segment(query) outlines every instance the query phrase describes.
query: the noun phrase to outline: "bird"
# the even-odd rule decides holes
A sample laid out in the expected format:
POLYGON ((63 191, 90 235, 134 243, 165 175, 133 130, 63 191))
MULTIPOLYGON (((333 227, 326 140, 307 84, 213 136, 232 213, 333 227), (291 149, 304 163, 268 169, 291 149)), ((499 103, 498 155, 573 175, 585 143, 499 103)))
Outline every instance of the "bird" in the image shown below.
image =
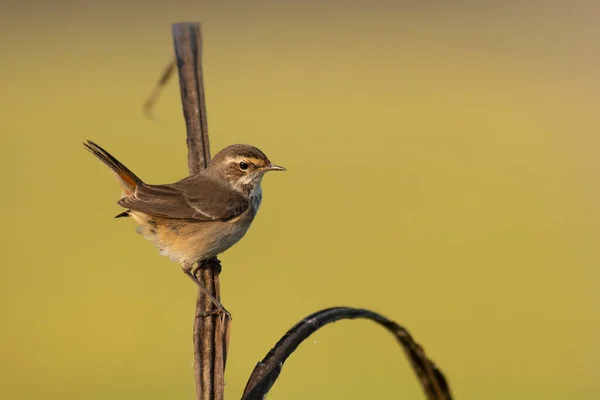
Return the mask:
POLYGON ((262 200, 261 180, 267 171, 286 171, 284 167, 273 164, 263 152, 254 146, 243 144, 230 145, 217 153, 206 168, 174 183, 155 185, 146 183, 107 151, 94 142, 88 140, 83 143, 84 147, 106 165, 114 174, 122 190, 121 197, 116 203, 126 210, 114 218, 131 217, 137 224, 137 232, 156 246, 161 254, 180 264, 183 270, 215 304, 216 310, 208 314, 223 312, 231 316, 223 306, 196 277, 195 273, 204 263, 229 249, 246 234, 256 215, 262 200))

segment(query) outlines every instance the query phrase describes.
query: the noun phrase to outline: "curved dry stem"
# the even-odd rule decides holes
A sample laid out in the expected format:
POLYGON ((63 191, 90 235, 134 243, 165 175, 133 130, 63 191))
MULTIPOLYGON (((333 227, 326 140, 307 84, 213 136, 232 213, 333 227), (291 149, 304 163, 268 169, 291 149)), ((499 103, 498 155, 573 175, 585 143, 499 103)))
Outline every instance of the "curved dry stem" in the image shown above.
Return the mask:
POLYGON ((287 358, 296 350, 299 345, 313 333, 325 325, 343 319, 353 319, 362 318, 371 320, 382 326, 392 334, 404 349, 421 384, 428 400, 451 400, 452 397, 449 386, 443 374, 432 361, 427 358, 421 346, 417 344, 407 330, 401 326, 377 313, 368 310, 344 307, 336 307, 319 311, 303 319, 288 331, 262 361, 258 363, 250 377, 243 394, 242 400, 261 400, 266 396, 280 374, 283 365, 287 358))

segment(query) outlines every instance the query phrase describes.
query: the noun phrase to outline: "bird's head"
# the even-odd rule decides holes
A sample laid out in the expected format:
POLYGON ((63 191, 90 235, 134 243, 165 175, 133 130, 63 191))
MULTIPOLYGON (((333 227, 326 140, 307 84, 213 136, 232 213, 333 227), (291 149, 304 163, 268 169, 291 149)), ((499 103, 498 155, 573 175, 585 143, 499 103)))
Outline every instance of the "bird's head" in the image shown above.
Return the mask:
POLYGON ((255 191, 260 189, 260 185, 262 178, 267 171, 285 171, 286 169, 280 166, 274 165, 263 152, 254 146, 242 144, 236 144, 227 147, 216 154, 208 166, 207 171, 220 179, 225 181, 234 189, 242 192, 247 195, 252 195, 255 191))

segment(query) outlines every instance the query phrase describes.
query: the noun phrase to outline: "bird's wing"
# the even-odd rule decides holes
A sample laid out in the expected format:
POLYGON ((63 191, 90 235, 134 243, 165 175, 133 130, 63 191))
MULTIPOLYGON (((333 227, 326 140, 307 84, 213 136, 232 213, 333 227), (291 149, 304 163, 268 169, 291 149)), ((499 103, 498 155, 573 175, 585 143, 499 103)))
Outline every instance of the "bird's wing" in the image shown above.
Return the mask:
POLYGON ((125 208, 155 216, 174 219, 192 219, 200 221, 225 221, 237 217, 246 211, 250 205, 246 197, 209 178, 201 176, 190 177, 171 185, 139 185, 133 195, 121 199, 118 203, 125 208))

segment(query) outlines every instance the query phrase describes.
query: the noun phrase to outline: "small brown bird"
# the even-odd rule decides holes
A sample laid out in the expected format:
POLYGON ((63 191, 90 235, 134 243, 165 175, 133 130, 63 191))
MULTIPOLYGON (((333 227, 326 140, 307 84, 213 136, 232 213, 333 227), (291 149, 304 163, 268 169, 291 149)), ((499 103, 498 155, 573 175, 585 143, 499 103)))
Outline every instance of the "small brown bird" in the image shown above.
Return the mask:
POLYGON ((113 171, 122 189, 122 197, 117 203, 127 210, 115 217, 131 217, 138 225, 137 232, 155 244, 160 253, 181 264, 184 272, 190 276, 216 305, 219 311, 226 311, 222 306, 195 277, 195 272, 203 262, 224 252, 240 240, 248 230, 258 210, 262 197, 261 180, 267 171, 285 171, 285 168, 273 164, 261 150, 250 145, 238 144, 227 147, 216 154, 206 169, 172 184, 158 185, 148 185, 104 149, 89 140, 83 145, 113 171))

